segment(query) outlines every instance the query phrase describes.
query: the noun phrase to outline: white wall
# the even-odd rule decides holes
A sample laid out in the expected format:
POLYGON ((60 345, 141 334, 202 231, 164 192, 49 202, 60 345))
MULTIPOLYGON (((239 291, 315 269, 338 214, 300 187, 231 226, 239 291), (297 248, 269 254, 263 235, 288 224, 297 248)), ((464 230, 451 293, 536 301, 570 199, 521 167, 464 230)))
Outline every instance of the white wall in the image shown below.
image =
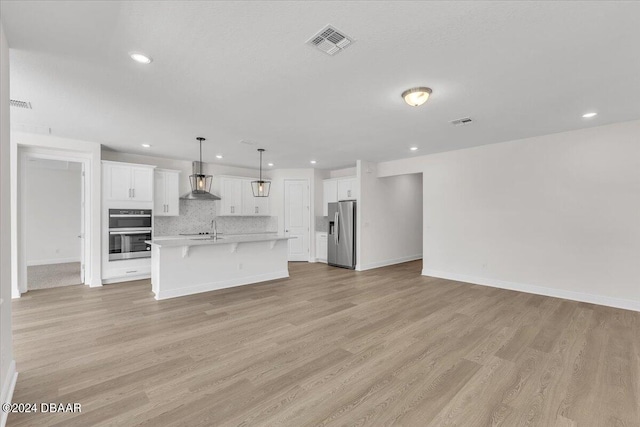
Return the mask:
POLYGON ((422 172, 424 200, 423 274, 632 309, 640 309, 640 120, 574 131, 379 164, 379 177, 411 172, 422 172))
POLYGON ((352 168, 347 168, 332 170, 329 171, 329 176, 326 178, 334 178, 345 177, 356 176, 357 172, 357 167, 350 167, 352 168))
POLYGON ((25 204, 27 265, 38 265, 68 262, 79 262, 81 258, 81 245, 78 236, 81 232, 81 163, 51 161, 34 159, 27 162, 25 204))
MULTIPOLYGON (((15 368, 12 345, 11 298, 12 294, 11 285, 11 236, 9 232, 11 225, 10 171, 11 167, 10 157, 9 74, 9 48, 2 24, 0 21, 0 382, 1 404, 10 401, 17 375, 15 368)), ((3 410, 0 414, 0 425, 4 426, 7 415, 3 410)))
POLYGON ((377 164, 358 160, 357 173, 360 185, 359 192, 357 232, 359 242, 357 253, 357 269, 365 270, 422 258, 422 223, 423 219, 422 184, 422 174, 403 175, 383 178, 377 178, 377 164))

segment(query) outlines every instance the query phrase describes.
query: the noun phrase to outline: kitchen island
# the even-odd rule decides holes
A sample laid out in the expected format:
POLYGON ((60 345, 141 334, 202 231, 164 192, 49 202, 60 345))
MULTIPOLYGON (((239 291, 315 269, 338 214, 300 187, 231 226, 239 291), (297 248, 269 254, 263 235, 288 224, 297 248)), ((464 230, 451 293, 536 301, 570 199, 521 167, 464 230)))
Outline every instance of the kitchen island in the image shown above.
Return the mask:
POLYGON ((151 272, 152 290, 155 295, 155 299, 160 300, 248 284, 289 277, 288 268, 288 237, 273 235, 226 236, 215 238, 208 236, 194 236, 190 238, 168 239, 159 239, 148 241, 151 246, 151 272))

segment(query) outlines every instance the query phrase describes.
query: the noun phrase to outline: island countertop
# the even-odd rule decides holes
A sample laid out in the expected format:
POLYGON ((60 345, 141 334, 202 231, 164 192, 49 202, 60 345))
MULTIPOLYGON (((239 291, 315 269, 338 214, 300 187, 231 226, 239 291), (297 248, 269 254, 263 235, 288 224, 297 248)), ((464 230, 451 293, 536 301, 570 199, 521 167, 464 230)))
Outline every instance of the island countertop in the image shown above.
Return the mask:
POLYGON ((286 240, 293 238, 285 236, 275 234, 271 235, 247 235, 223 236, 216 239, 209 236, 196 236, 177 239, 168 239, 150 240, 144 242, 153 246, 162 247, 178 247, 191 246, 214 245, 219 245, 239 243, 260 242, 286 240))

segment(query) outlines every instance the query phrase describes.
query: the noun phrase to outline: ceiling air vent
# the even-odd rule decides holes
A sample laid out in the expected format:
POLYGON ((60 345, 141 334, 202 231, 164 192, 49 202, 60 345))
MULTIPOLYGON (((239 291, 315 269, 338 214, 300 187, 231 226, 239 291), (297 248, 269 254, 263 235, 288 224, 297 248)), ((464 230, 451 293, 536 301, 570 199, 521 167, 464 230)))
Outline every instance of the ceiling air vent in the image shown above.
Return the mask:
POLYGON ((354 42, 354 40, 343 32, 338 30, 330 25, 328 25, 306 42, 306 43, 317 48, 328 55, 332 56, 340 52, 354 42))
POLYGON ((10 102, 10 106, 20 108, 28 109, 32 109, 31 103, 30 102, 17 100, 11 99, 10 102))
POLYGON ((468 117, 463 117, 465 118, 462 118, 450 121, 451 124, 455 126, 461 126, 466 125, 472 123, 472 119, 468 117))

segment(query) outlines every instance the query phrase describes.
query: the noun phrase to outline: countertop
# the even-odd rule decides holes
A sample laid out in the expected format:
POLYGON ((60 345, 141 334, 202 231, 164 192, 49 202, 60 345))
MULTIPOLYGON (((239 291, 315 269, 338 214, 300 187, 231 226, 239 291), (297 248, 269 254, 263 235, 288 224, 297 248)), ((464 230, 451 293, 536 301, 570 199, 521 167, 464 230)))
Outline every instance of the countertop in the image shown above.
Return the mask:
POLYGON ((254 234, 250 235, 226 235, 222 236, 217 239, 214 239, 205 235, 179 238, 155 239, 144 242, 159 247, 180 247, 189 246, 212 245, 218 245, 270 241, 287 240, 293 238, 275 234, 267 235, 254 234))

